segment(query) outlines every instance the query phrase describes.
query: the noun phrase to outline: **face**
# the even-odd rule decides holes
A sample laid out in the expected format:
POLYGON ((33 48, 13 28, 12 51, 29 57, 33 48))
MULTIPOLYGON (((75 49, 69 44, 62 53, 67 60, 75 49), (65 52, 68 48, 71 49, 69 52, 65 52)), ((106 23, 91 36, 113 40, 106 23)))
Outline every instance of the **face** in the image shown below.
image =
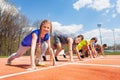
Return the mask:
POLYGON ((51 25, 47 23, 46 23, 42 25, 41 29, 42 33, 46 33, 45 34, 50 32, 50 27, 51 25))
POLYGON ((82 40, 82 38, 80 37, 76 37, 75 40, 76 45, 77 44, 81 42, 82 40))
POLYGON ((93 43, 96 43, 96 40, 92 40, 93 43))

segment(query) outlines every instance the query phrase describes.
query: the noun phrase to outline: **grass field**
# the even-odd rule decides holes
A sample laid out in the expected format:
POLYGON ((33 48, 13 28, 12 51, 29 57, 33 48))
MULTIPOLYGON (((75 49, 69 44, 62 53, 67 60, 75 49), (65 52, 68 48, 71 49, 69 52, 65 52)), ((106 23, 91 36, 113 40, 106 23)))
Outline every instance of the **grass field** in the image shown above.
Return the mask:
POLYGON ((105 55, 120 55, 120 52, 105 52, 105 55))
MULTIPOLYGON (((105 52, 105 55, 120 55, 120 52, 105 52)), ((0 58, 7 58, 9 56, 0 56, 0 58)), ((76 57, 76 54, 75 55, 76 57)))
POLYGON ((0 58, 7 58, 9 56, 0 56, 0 58))

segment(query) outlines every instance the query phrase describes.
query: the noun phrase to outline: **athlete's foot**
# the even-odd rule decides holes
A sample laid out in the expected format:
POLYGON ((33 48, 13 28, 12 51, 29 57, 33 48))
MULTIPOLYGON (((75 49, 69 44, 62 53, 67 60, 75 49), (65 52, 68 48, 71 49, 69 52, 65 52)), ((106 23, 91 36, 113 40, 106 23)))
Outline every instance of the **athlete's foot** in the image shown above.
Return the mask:
POLYGON ((11 62, 8 58, 6 65, 11 65, 11 62))
POLYGON ((54 59, 53 61, 53 66, 55 66, 56 65, 56 61, 54 59))
POLYGON ((81 58, 85 58, 85 56, 83 55, 81 55, 81 58))
POLYGON ((79 61, 83 61, 85 60, 81 58, 80 60, 79 58, 79 61))
POLYGON ((30 71, 32 70, 36 70, 38 68, 36 67, 33 67, 26 69, 30 71))
POLYGON ((41 62, 39 62, 35 65, 38 66, 42 66, 43 67, 47 65, 41 62))
POLYGON ((74 60, 70 60, 70 62, 74 62, 74 60))
POLYGON ((37 58, 35 58, 35 64, 38 64, 39 63, 39 59, 37 58))
POLYGON ((43 61, 47 61, 46 56, 42 56, 43 60, 43 61))
POLYGON ((54 58, 56 59, 54 60, 59 61, 57 57, 54 58))
POLYGON ((66 58, 66 56, 67 55, 63 54, 63 57, 66 58))
POLYGON ((99 55, 99 58, 103 58, 105 57, 101 55, 100 57, 99 55))

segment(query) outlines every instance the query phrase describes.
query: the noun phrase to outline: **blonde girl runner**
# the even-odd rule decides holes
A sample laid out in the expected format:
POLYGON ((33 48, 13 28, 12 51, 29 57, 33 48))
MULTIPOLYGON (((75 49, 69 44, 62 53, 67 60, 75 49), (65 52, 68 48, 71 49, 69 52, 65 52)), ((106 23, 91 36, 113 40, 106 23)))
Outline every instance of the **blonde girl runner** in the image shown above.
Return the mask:
MULTIPOLYGON (((27 50, 31 48, 31 52, 30 50, 31 56, 30 54, 31 58, 30 57, 31 65, 31 69, 36 69, 35 58, 35 52, 36 46, 40 48, 39 45, 39 37, 41 39, 41 43, 45 42, 45 40, 48 44, 48 49, 50 53, 52 56, 53 60, 53 64, 55 64, 54 55, 53 55, 51 46, 50 41, 50 34, 49 34, 51 30, 52 32, 52 25, 50 21, 49 20, 45 20, 43 21, 42 21, 40 25, 40 29, 35 30, 33 31, 24 38, 21 43, 17 52, 14 53, 10 56, 9 57, 7 61, 7 64, 10 65, 11 65, 11 63, 14 59, 19 57, 24 54, 27 50)), ((41 54, 40 52, 39 54, 41 54)))

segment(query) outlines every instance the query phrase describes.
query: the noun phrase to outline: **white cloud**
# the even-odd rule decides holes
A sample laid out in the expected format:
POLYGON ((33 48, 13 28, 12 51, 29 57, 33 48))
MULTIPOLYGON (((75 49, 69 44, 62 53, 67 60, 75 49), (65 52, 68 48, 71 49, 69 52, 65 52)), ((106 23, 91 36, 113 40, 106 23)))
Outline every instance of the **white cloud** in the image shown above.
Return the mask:
POLYGON ((87 5, 92 3, 92 0, 78 0, 77 2, 73 4, 74 9, 79 10, 81 8, 86 6, 87 5))
POLYGON ((73 4, 73 8, 77 10, 79 10, 81 8, 86 7, 84 6, 97 10, 98 11, 112 7, 111 6, 111 5, 109 1, 110 0, 79 0, 73 4))
MULTIPOLYGON (((54 31, 59 32, 62 34, 75 34, 76 35, 82 32, 83 28, 83 25, 82 24, 78 25, 74 24, 70 25, 66 25, 66 26, 61 24, 58 22, 52 22, 53 28, 53 32, 56 32, 54 31)), ((109 46, 114 45, 114 38, 115 36, 115 41, 116 44, 120 44, 120 28, 118 28, 114 29, 114 36, 115 35, 114 37, 113 34, 113 30, 111 29, 109 29, 101 28, 102 41, 103 45, 105 43, 109 46)), ((101 43, 100 38, 100 34, 99 29, 93 29, 95 30, 88 31, 83 33, 83 34, 86 40, 87 39, 88 40, 92 38, 93 37, 97 37, 98 38, 98 42, 96 42, 100 44, 101 43)))
POLYGON ((104 11, 102 15, 107 16, 109 15, 107 14, 110 14, 112 18, 116 18, 117 15, 120 14, 120 0, 115 0, 113 3, 112 0, 110 4, 110 0, 78 0, 74 3, 73 4, 73 8, 77 10, 80 10, 82 8, 88 8, 93 9, 97 11, 100 11, 105 10, 105 13, 104 11))
MULTIPOLYGON (((81 24, 77 25, 75 24, 67 25, 63 25, 58 22, 52 22, 53 28, 53 32, 60 32, 62 34, 73 34, 78 35, 76 34, 81 34, 81 32, 82 32, 86 40, 87 39, 88 40, 92 38, 93 37, 97 37, 98 38, 98 42, 96 42, 100 44, 101 43, 100 38, 100 34, 99 29, 94 29, 90 31, 87 31, 83 33, 82 29, 83 31, 83 25, 81 24)), ((105 43, 109 46, 114 45, 114 37, 115 37, 115 42, 116 44, 120 44, 120 28, 115 28, 114 30, 110 29, 101 28, 102 41, 103 45, 105 43), (113 31, 114 33, 115 36, 114 36, 113 35, 113 31)))
POLYGON ((93 3, 88 6, 91 7, 93 9, 97 10, 98 11, 102 11, 100 10, 106 9, 111 7, 109 0, 93 0, 93 3))
POLYGON ((105 12, 101 15, 106 16, 107 16, 108 13, 109 15, 110 11, 108 8, 106 11, 105 9, 105 12))
POLYGON ((113 15, 112 13, 112 18, 114 18, 118 15, 115 13, 113 15))
MULTIPOLYGON (((101 28, 102 41, 103 45, 105 42, 108 46, 113 45, 114 45, 114 38, 115 36, 115 43, 120 44, 120 28, 118 28, 114 29, 114 33, 115 35, 114 37, 113 34, 113 30, 109 29, 107 29, 101 28)), ((93 37, 97 37, 98 38, 98 42, 96 42, 100 44, 101 43, 100 38, 100 34, 98 29, 93 29, 95 30, 88 31, 84 33, 85 39, 91 39, 93 37)))
POLYGON ((78 32, 82 31, 83 25, 81 24, 77 25, 75 24, 67 25, 63 25, 58 22, 52 22, 53 28, 53 33, 56 32, 63 34, 69 34, 76 35, 78 32))
POLYGON ((120 12, 120 0, 117 0, 116 9, 119 14, 120 12))
POLYGON ((106 9, 106 13, 109 13, 111 11, 107 10, 106 9))
POLYGON ((74 3, 73 4, 73 8, 77 10, 80 10, 82 8, 86 8, 93 9, 97 11, 103 11, 102 15, 108 18, 107 21, 110 22, 111 20, 109 19, 116 18, 120 13, 120 0, 115 0, 114 2, 109 0, 78 0, 74 3))

